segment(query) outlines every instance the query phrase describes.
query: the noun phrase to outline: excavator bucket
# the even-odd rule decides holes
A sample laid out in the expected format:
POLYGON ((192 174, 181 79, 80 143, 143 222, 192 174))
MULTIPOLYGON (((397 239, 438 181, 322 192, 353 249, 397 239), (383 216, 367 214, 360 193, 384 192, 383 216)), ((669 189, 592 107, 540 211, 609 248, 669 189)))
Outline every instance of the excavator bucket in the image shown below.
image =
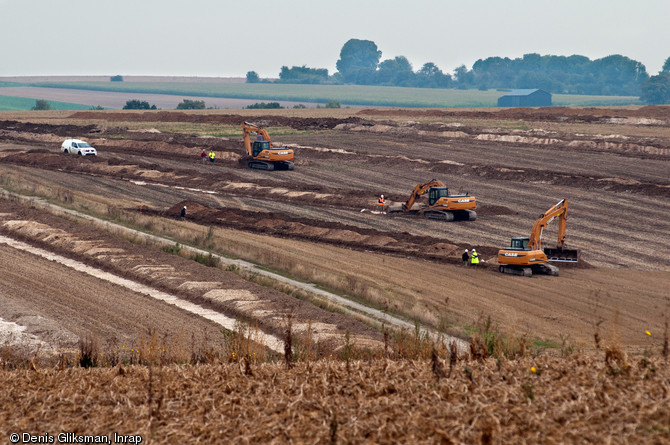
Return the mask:
POLYGON ((578 262, 579 256, 579 249, 555 248, 544 248, 544 252, 550 262, 578 262))
POLYGON ((402 212, 404 211, 403 206, 402 204, 393 204, 395 205, 390 205, 388 208, 388 212, 391 213, 397 213, 402 212))

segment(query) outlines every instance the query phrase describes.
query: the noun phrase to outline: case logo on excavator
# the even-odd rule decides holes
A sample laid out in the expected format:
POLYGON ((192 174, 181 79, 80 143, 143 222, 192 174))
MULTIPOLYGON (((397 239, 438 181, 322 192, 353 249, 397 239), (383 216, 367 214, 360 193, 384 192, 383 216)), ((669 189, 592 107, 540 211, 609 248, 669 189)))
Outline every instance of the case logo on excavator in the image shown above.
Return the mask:
POLYGON ((470 199, 462 198, 464 199, 458 199, 457 202, 460 203, 467 203, 473 201, 470 199))
POLYGON ((288 151, 281 151, 276 153, 279 155, 287 155, 291 153, 288 151))
POLYGON ((503 256, 510 257, 526 256, 524 254, 520 254, 516 253, 505 252, 504 254, 503 252, 503 256))

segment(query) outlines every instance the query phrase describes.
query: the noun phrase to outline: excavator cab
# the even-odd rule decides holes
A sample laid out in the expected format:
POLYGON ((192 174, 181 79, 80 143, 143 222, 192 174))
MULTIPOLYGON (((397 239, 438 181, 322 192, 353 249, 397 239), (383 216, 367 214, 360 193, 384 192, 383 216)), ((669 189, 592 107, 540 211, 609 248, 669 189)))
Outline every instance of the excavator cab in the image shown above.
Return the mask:
POLYGON ((270 141, 255 141, 253 142, 252 151, 252 156, 255 157, 259 155, 263 150, 268 150, 271 148, 270 145, 270 141))
POLYGON ((449 196, 449 192, 447 187, 431 187, 429 190, 429 205, 431 206, 435 204, 440 198, 449 196))
POLYGON ((511 239, 510 248, 510 250, 530 250, 528 246, 529 244, 529 240, 531 240, 527 237, 516 237, 511 239))

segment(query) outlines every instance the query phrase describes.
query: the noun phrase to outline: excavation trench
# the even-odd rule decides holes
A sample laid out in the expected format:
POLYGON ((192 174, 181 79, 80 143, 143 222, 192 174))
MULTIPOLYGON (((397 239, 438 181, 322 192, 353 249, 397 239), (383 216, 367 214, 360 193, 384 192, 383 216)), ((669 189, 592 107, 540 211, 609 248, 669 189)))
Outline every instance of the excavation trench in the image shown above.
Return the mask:
MULTIPOLYGON (((63 213, 93 222, 99 227, 111 232, 121 232, 157 245, 172 246, 179 244, 180 249, 190 254, 209 256, 210 254, 226 267, 232 267, 245 271, 251 276, 261 276, 273 281, 304 291, 339 308, 346 313, 365 319, 371 324, 377 326, 385 325, 393 328, 415 330, 415 324, 389 314, 383 311, 372 308, 319 288, 314 284, 301 282, 263 269, 255 264, 240 259, 232 259, 190 246, 186 246, 171 240, 142 232, 69 209, 64 208, 47 202, 40 198, 24 196, 5 191, 4 193, 18 199, 28 201, 55 214, 63 213)), ((470 349, 467 342, 461 339, 443 334, 429 328, 421 328, 421 334, 436 338, 441 338, 448 343, 455 341, 460 351, 464 352, 470 349)), ((153 290, 159 293, 154 297, 170 303, 177 301, 187 302, 172 295, 153 290)), ((283 343, 275 337, 268 335, 267 346, 274 350, 279 346, 283 353, 283 343)), ((223 322, 217 322, 231 331, 237 320, 226 317, 228 325, 224 326, 223 322)), ((192 312, 196 310, 208 311, 194 304, 187 309, 192 312)), ((144 286, 126 279, 129 285, 144 286)), ((143 288, 142 293, 148 293, 149 287, 143 288)))

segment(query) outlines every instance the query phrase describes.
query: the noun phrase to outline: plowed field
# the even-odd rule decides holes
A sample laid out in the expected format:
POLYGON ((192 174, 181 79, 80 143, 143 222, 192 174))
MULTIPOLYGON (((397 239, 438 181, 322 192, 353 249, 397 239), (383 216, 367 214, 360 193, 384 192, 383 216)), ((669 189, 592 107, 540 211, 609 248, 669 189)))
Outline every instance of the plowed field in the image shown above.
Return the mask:
MULTIPOLYGON (((484 313, 517 334, 556 339, 560 333, 587 344, 600 317, 615 325, 622 343, 635 348, 649 343, 643 331, 661 326, 670 280, 670 167, 670 111, 667 106, 638 108, 505 110, 501 111, 343 110, 331 116, 310 117, 310 111, 271 115, 243 116, 223 112, 179 113, 82 112, 35 119, 5 115, 0 122, 0 169, 64 191, 104 197, 126 211, 176 220, 182 205, 189 208, 188 220, 198 225, 235 231, 241 243, 253 239, 284 256, 266 265, 280 269, 286 257, 318 272, 350 280, 349 290, 379 306, 437 326, 442 318, 458 330, 484 313), (514 236, 527 236, 536 217, 564 197, 569 200, 568 245, 581 251, 582 262, 575 266, 561 266, 561 276, 525 279, 497 274, 494 254, 514 236), (468 192, 478 198, 477 221, 444 223, 413 216, 393 217, 376 211, 376 197, 384 193, 392 204, 405 201, 415 185, 436 178, 455 191, 468 192), (243 153, 241 137, 213 137, 197 133, 204 127, 234 126, 251 119, 269 129, 282 128, 285 135, 273 138, 276 145, 288 145, 296 151, 296 169, 289 172, 248 171, 239 161, 243 153), (98 148, 99 156, 85 158, 62 155, 58 148, 64 137, 81 136, 98 148), (458 262, 463 249, 475 247, 485 261, 480 270, 464 270, 458 262), (355 273, 345 270, 357 254, 366 257, 355 273), (218 153, 214 163, 199 161, 202 149, 218 153)), ((545 245, 554 242, 556 227, 549 226, 544 235, 545 245)))
MULTIPOLYGON (((667 443, 670 437, 667 359, 670 275, 670 107, 643 108, 478 110, 288 110, 272 114, 240 115, 218 110, 195 113, 161 112, 0 113, 0 380, 0 436, 28 441, 61 441, 60 433, 70 433, 70 441, 115 439, 118 433, 146 443, 667 443), (494 254, 514 236, 527 236, 536 217, 564 197, 569 201, 567 244, 582 251, 579 264, 560 266, 560 276, 517 277, 498 273, 494 254), (416 184, 434 179, 478 197, 477 221, 448 223, 411 216, 390 216, 378 210, 375 199, 383 193, 393 205, 405 201, 416 184), (311 283, 395 317, 472 340, 470 355, 453 353, 412 333, 398 334, 395 325, 371 327, 370 318, 265 278, 273 272, 311 283), (236 132, 243 120, 254 120, 297 154, 295 171, 267 172, 249 170, 242 162, 242 139, 236 132), (183 244, 255 263, 269 273, 261 278, 202 256, 188 256, 183 244), (60 154, 65 137, 82 137, 99 149, 97 158, 60 154), (477 248, 485 262, 478 267, 464 267, 459 260, 464 249, 477 248), (300 362, 291 367, 277 360, 286 346, 300 362), (75 365, 88 357, 103 369, 81 369, 75 365), (200 161, 201 150, 216 151, 215 163, 200 161), (132 232, 103 220, 124 224, 143 232, 132 232), (48 365, 43 356, 57 359, 58 367, 48 365)), ((544 233, 544 245, 552 245, 558 233, 551 224, 544 233)))

